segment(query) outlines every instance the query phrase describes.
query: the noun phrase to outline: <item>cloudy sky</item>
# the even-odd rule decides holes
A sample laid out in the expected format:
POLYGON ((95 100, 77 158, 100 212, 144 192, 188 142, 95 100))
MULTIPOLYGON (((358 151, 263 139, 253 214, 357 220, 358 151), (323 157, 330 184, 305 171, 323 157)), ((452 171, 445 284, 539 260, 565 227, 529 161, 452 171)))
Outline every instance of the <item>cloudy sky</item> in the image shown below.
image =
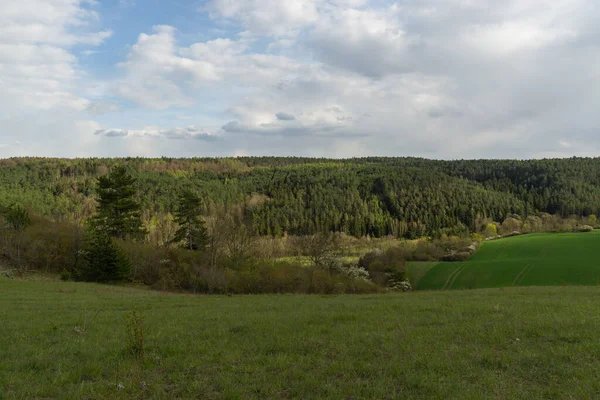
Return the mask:
POLYGON ((600 5, 594 0, 209 0, 3 0, 0 9, 0 157, 27 155, 73 157, 100 156, 183 156, 290 155, 342 157, 374 155, 443 158, 531 158, 600 155, 600 5))

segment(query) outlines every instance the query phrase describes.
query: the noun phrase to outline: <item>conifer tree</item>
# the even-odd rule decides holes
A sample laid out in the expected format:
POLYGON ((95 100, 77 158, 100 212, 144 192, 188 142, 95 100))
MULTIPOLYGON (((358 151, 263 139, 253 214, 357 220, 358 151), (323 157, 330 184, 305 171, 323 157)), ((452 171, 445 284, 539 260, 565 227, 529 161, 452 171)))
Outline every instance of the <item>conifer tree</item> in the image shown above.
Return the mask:
POLYGON ((198 195, 189 190, 184 190, 180 195, 178 200, 177 209, 175 213, 175 220, 179 227, 172 242, 182 244, 182 246, 189 250, 204 251, 208 240, 208 236, 204 221, 200 218, 204 210, 204 203, 198 195))
POLYGON ((135 238, 143 236, 145 232, 140 219, 141 213, 139 204, 135 198, 135 179, 128 174, 125 167, 120 166, 114 168, 109 174, 98 178, 96 192, 97 192, 99 205, 96 215, 92 222, 94 227, 98 230, 103 232, 109 236, 123 239, 129 236, 135 238))
POLYGON ((81 273, 80 278, 85 281, 107 283, 121 281, 125 279, 129 276, 131 269, 131 264, 125 255, 115 244, 110 236, 104 231, 92 230, 85 257, 86 264, 81 273))

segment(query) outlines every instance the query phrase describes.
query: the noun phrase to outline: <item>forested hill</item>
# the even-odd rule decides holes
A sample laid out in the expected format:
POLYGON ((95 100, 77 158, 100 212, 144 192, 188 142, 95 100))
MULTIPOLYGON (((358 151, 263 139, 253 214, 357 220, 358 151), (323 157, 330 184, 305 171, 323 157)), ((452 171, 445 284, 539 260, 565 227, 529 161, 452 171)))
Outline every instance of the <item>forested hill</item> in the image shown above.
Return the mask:
POLYGON ((245 158, 205 159, 64 159, 18 158, 0 160, 0 205, 18 203, 39 214, 58 219, 74 220, 88 217, 95 207, 94 190, 97 177, 106 174, 114 165, 125 165, 137 181, 138 194, 142 203, 146 220, 160 217, 172 212, 179 193, 187 187, 204 195, 209 214, 221 208, 244 204, 249 219, 258 234, 307 234, 322 230, 342 231, 355 236, 371 235, 381 236, 390 234, 409 238, 442 233, 462 233, 475 230, 484 218, 501 221, 513 213, 523 217, 543 212, 565 216, 600 214, 600 159, 580 158, 523 161, 497 160, 440 161, 414 158, 368 158, 339 160, 277 157, 249 157, 245 158))

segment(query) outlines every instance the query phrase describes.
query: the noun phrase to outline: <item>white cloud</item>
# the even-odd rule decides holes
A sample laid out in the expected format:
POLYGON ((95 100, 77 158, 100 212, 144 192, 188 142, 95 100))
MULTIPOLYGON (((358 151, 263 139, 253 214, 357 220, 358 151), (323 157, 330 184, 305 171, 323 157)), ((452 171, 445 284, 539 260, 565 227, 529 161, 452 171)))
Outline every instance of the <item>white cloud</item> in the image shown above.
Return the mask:
POLYGON ((529 51, 555 43, 561 40, 573 39, 576 35, 572 29, 541 26, 535 23, 524 21, 518 22, 507 22, 488 25, 474 25, 468 28, 463 34, 463 38, 465 42, 475 47, 478 51, 502 56, 519 51, 529 51))
POLYGON ((600 154, 596 111, 600 105, 600 78, 596 66, 600 60, 600 31, 597 27, 598 10, 592 0, 512 0, 502 1, 430 0, 408 1, 378 0, 209 0, 200 12, 211 16, 216 26, 187 32, 185 26, 145 28, 116 67, 117 79, 92 82, 75 57, 114 51, 89 47, 104 42, 111 32, 100 28, 101 16, 94 11, 93 2, 72 0, 8 0, 0 10, 0 123, 14 133, 0 141, 8 145, 23 136, 23 146, 3 146, 0 155, 20 153, 61 154, 156 155, 233 154, 276 154, 350 156, 371 154, 440 157, 523 157, 553 154, 600 154), (183 119, 203 127, 163 129, 155 126, 178 126, 183 119), (37 143, 33 137, 52 136, 55 148, 37 143), (111 129, 102 127, 147 126, 140 129, 111 129), (92 116, 101 118, 102 124, 87 119, 92 116), (213 39, 215 34, 229 36, 213 39))
POLYGON ((51 109, 61 107, 82 110, 87 106, 88 101, 77 94, 77 85, 83 74, 79 69, 77 59, 68 48, 73 45, 98 45, 111 35, 110 31, 91 32, 87 26, 99 17, 91 10, 83 7, 80 1, 74 0, 49 1, 35 0, 5 0, 0 11, 0 106, 6 114, 20 113, 23 108, 51 109))
POLYGON ((385 10, 360 10, 349 8, 326 14, 316 25, 310 34, 309 46, 317 58, 330 65, 374 77, 380 77, 386 74, 406 71, 411 65, 407 51, 411 45, 416 44, 418 37, 410 38, 400 25, 397 19, 385 10))
POLYGON ((77 0, 4 0, 0 12, 0 43, 20 43, 47 44, 59 46, 70 46, 76 44, 99 45, 113 33, 109 30, 97 32, 89 32, 84 29, 99 18, 96 12, 84 6, 85 1, 77 0))
POLYGON ((100 20, 92 1, 66 0, 4 0, 0 9, 0 124, 2 128, 2 138, 5 143, 14 143, 1 149, 0 156, 31 155, 64 155, 69 156, 82 155, 89 150, 88 145, 94 141, 89 138, 87 127, 95 125, 94 121, 86 121, 80 113, 90 106, 90 102, 82 93, 81 87, 88 75, 82 70, 74 53, 74 45, 80 49, 101 44, 111 35, 111 31, 97 29, 100 20))
MULTIPOLYGON (((573 119, 577 120, 578 142, 596 127, 592 104, 599 104, 598 79, 593 60, 599 58, 597 32, 589 12, 590 0, 558 0, 549 4, 540 0, 478 1, 448 0, 424 0, 417 2, 397 2, 373 0, 316 0, 304 1, 212 0, 204 9, 215 19, 240 28, 238 39, 217 39, 180 47, 174 27, 158 27, 153 34, 142 34, 123 66, 127 74, 120 89, 123 96, 149 108, 185 107, 200 112, 214 96, 220 100, 222 124, 211 127, 216 133, 220 130, 222 151, 240 148, 251 154, 275 153, 321 155, 349 155, 375 154, 444 157, 525 156, 564 151, 563 138, 573 134, 573 119)), ((588 150, 600 147, 597 139, 589 137, 588 150)), ((577 146, 568 151, 582 151, 577 146)))
POLYGON ((298 30, 316 21, 319 16, 317 5, 321 0, 212 0, 201 10, 208 10, 214 18, 218 17, 241 20, 247 29, 254 33, 267 35, 284 36, 296 34, 298 30))
POLYGON ((207 42, 194 44, 188 47, 178 47, 175 38, 176 29, 169 26, 156 26, 153 34, 141 34, 128 56, 128 60, 120 65, 125 72, 126 77, 118 83, 118 94, 127 99, 135 101, 144 106, 155 109, 165 109, 171 107, 189 107, 195 104, 194 93, 207 87, 221 87, 224 91, 233 86, 254 86, 269 83, 288 74, 296 74, 301 65, 286 57, 273 55, 244 53, 249 44, 246 40, 233 41, 229 39, 219 39, 207 42))
POLYGON ((118 94, 124 98, 136 101, 145 106, 158 109, 162 109, 174 106, 188 106, 193 104, 193 99, 185 94, 180 85, 190 80, 199 81, 209 81, 218 79, 217 72, 210 63, 200 60, 195 60, 179 56, 175 47, 174 38, 175 29, 169 26, 156 26, 154 35, 141 34, 137 42, 132 48, 127 61, 120 65, 126 71, 127 77, 119 83, 118 94))

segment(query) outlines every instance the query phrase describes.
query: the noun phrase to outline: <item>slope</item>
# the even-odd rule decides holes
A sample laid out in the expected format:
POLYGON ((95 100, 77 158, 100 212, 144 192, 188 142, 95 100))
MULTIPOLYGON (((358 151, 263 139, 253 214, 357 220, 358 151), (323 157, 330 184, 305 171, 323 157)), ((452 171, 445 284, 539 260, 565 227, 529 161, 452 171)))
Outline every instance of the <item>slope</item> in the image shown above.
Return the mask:
POLYGON ((502 239, 483 243, 479 251, 470 259, 463 263, 440 263, 433 268, 420 280, 418 288, 427 290, 448 289, 464 289, 521 286, 586 285, 600 285, 600 257, 597 256, 600 243, 600 230, 588 233, 534 234, 502 239))

